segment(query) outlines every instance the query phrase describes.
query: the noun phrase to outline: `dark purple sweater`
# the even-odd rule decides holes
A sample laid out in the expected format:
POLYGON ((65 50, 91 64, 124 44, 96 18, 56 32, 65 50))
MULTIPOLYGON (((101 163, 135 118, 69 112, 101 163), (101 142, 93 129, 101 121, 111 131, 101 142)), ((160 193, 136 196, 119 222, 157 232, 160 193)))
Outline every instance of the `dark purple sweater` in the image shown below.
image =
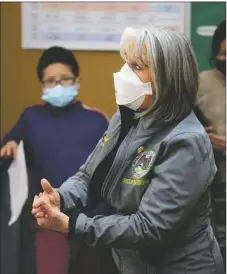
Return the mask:
POLYGON ((23 140, 25 144, 26 155, 29 155, 29 164, 34 165, 38 180, 45 178, 51 183, 53 187, 58 187, 69 177, 75 174, 79 168, 86 160, 107 128, 108 123, 104 115, 97 111, 85 108, 80 102, 75 102, 63 108, 53 107, 47 104, 38 106, 33 106, 25 109, 19 120, 12 130, 4 137, 3 144, 11 140, 19 141, 23 140))

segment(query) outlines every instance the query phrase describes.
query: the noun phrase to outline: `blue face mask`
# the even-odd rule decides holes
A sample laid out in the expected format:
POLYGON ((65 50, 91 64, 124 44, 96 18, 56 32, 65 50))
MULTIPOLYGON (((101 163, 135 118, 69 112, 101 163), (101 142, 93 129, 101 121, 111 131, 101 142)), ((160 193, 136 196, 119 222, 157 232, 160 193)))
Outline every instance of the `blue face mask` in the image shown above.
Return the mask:
POLYGON ((49 103, 53 106, 59 107, 63 107, 67 105, 78 95, 78 91, 76 87, 77 86, 66 86, 58 85, 52 88, 44 88, 42 97, 40 98, 43 100, 49 103))

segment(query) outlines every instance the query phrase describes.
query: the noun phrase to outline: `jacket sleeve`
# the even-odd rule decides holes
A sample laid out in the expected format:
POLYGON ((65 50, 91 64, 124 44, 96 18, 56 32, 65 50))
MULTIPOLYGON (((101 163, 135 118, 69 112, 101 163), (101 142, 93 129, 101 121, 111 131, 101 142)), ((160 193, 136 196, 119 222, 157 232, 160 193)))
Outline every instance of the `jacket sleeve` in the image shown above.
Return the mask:
POLYGON ((212 149, 209 143, 205 146, 202 136, 190 133, 186 133, 174 137, 168 141, 162 154, 157 160, 156 165, 153 170, 153 175, 149 186, 142 198, 138 211, 134 214, 126 216, 118 214, 107 216, 96 216, 93 218, 89 218, 84 214, 79 214, 74 231, 76 237, 83 237, 86 244, 90 246, 108 246, 117 248, 136 249, 143 249, 149 247, 153 247, 158 244, 167 242, 172 239, 173 235, 176 235, 178 230, 189 216, 202 195, 208 188, 212 181, 216 172, 216 167, 214 163, 212 149))
POLYGON ((82 165, 77 173, 68 179, 62 184, 60 188, 56 189, 59 193, 61 198, 61 208, 63 212, 74 208, 79 206, 80 207, 85 207, 87 206, 88 194, 88 187, 91 175, 92 165, 93 167, 96 156, 96 153, 102 149, 103 138, 101 138, 93 151, 89 156, 84 165, 82 165))

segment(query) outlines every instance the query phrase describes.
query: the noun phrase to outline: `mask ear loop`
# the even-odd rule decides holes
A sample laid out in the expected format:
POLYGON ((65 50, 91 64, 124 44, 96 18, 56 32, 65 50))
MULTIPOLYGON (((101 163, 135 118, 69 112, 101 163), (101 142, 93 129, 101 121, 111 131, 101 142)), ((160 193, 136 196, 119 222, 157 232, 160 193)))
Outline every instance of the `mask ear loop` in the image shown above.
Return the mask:
POLYGON ((80 77, 77 77, 75 83, 76 88, 79 93, 80 87, 80 77))

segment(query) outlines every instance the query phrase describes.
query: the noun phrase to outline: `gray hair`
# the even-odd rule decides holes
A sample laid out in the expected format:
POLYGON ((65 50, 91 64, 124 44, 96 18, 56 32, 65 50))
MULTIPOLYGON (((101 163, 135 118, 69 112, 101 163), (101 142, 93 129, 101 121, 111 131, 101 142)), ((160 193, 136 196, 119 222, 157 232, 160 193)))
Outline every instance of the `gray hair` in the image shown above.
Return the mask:
POLYGON ((139 118, 152 112, 158 120, 159 119, 166 121, 172 121, 181 120, 185 117, 190 114, 195 105, 196 95, 198 88, 198 67, 195 55, 188 39, 181 33, 170 29, 162 28, 138 29, 126 28, 122 36, 120 46, 120 53, 123 59, 126 60, 126 54, 135 54, 135 60, 138 60, 149 68, 151 73, 154 101, 152 106, 144 111, 136 114, 136 118, 139 118), (129 46, 132 41, 136 41, 138 50, 137 54, 131 51, 129 46))

